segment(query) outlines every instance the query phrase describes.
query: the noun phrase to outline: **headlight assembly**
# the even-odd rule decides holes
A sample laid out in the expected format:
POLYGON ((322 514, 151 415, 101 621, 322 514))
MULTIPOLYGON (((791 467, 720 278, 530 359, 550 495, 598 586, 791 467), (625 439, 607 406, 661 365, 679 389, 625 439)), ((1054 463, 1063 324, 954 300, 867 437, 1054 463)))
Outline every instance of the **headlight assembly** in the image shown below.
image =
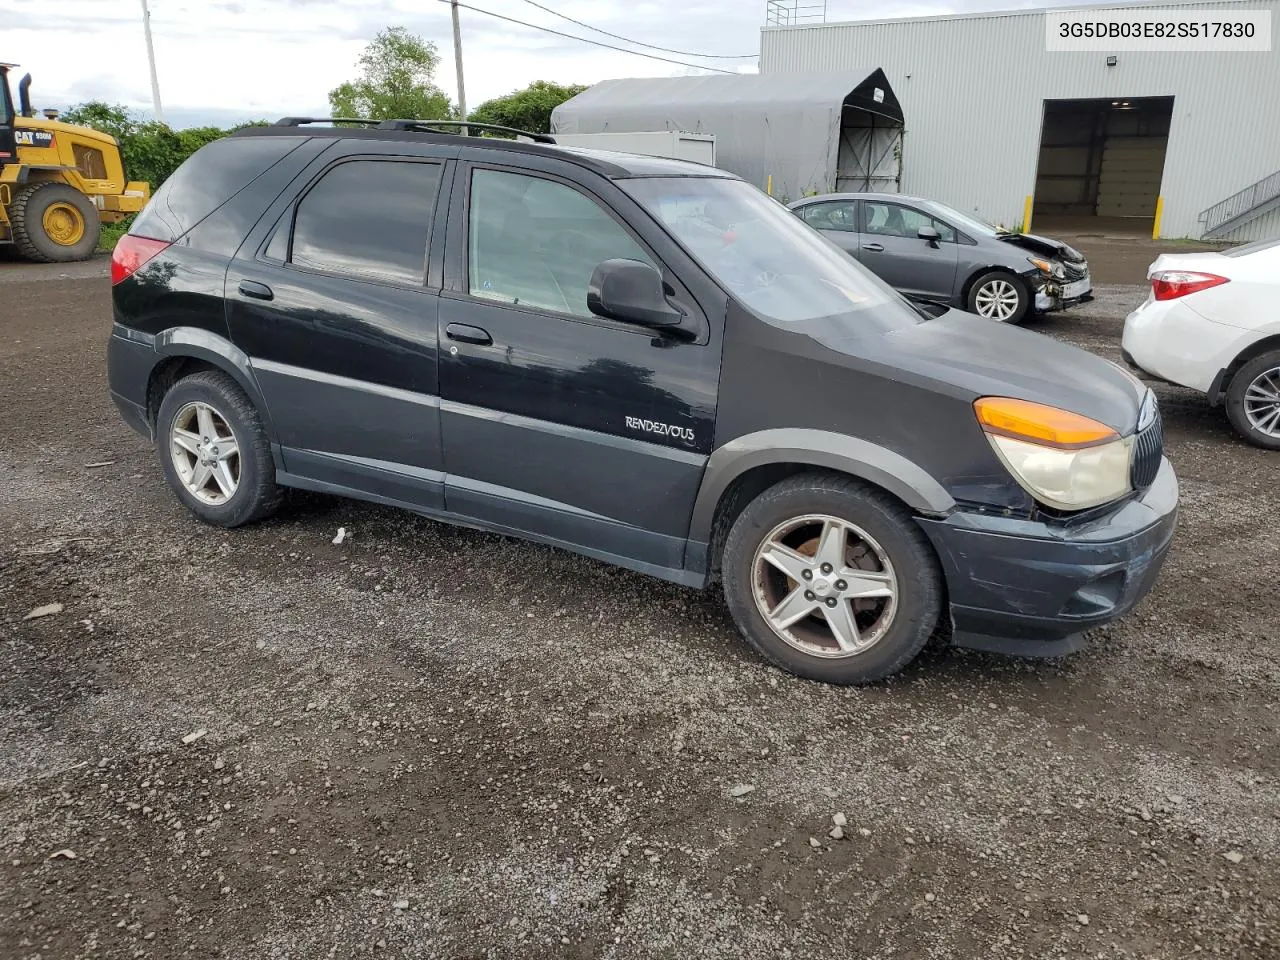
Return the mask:
POLYGON ((1042 504, 1062 510, 1080 510, 1110 502, 1130 492, 1131 444, 1110 428, 1089 418, 1050 406, 1011 398, 987 397, 975 401, 974 410, 994 450, 1016 481, 1042 504))
POLYGON ((1032 257, 1027 257, 1028 261, 1039 270, 1046 275, 1057 279, 1061 279, 1065 278, 1065 269, 1061 263, 1040 258, 1032 257))

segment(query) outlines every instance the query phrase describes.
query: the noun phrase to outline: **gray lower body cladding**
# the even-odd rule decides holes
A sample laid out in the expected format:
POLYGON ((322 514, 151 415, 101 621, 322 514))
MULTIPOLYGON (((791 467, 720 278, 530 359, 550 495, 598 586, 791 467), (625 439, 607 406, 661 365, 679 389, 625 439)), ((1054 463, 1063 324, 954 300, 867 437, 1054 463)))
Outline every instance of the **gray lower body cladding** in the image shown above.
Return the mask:
POLYGON ((947 579, 954 645, 1024 656, 1059 656, 1081 648, 1081 633, 1116 619, 1134 607, 1152 588, 1173 537, 1177 513, 1178 485, 1167 459, 1151 487, 1141 497, 1128 501, 1107 516, 1076 526, 957 511, 945 519, 918 519, 937 551, 947 579))
POLYGON ((137 432, 150 439, 152 434, 147 407, 147 388, 157 357, 150 337, 139 335, 137 340, 130 339, 126 328, 117 327, 109 340, 107 354, 109 387, 112 399, 127 424, 137 432))

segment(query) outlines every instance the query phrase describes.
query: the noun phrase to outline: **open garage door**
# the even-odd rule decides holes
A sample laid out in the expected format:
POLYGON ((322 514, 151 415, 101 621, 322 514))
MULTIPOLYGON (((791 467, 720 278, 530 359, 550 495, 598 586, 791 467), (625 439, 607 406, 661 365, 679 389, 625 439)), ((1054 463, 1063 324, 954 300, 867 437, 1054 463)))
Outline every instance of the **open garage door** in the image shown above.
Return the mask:
POLYGON ((1041 231, 1132 233, 1149 237, 1159 195, 1173 104, 1173 97, 1127 99, 1046 100, 1033 209, 1033 229, 1041 231))

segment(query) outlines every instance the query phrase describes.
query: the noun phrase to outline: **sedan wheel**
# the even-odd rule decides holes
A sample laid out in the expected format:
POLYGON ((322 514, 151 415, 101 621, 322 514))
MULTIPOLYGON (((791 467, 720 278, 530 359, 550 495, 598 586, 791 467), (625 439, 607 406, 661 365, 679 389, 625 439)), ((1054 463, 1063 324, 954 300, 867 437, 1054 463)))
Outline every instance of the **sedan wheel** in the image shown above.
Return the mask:
POLYGON ((170 430, 170 449, 174 467, 181 481, 190 493, 203 503, 211 505, 222 505, 234 496, 240 481, 240 451, 238 442, 226 418, 210 404, 197 401, 188 403, 179 409, 172 422, 170 430))
POLYGON ((1245 415, 1253 428, 1264 435, 1280 441, 1280 366, 1259 372, 1248 385, 1245 391, 1243 401, 1245 415))
POLYGON ((1226 392, 1226 411, 1233 427, 1251 443, 1265 449, 1280 450, 1280 350, 1270 350, 1246 362, 1232 376, 1226 392))
POLYGON ((1019 294, 1011 280, 1001 278, 988 281, 977 288, 974 295, 974 303, 977 313, 983 317, 1001 322, 1010 322, 1018 312, 1020 304, 1019 294))

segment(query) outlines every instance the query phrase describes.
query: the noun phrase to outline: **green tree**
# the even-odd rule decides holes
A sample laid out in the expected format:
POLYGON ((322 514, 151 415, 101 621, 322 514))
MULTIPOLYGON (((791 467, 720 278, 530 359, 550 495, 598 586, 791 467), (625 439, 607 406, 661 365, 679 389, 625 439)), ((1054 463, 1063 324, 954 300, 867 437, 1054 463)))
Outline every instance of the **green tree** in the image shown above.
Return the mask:
MULTIPOLYGON (((193 153, 204 145, 227 135, 240 127, 225 130, 215 127, 192 128, 176 131, 164 123, 142 120, 122 105, 110 105, 100 101, 90 101, 74 106, 61 115, 62 121, 92 128, 113 136, 119 144, 128 178, 148 182, 154 191, 193 153)), ((240 126, 262 125, 264 120, 240 126)))
POLYGON ((362 75, 360 79, 344 83, 329 92, 329 100, 334 116, 361 117, 376 119, 447 119, 456 117, 456 110, 447 96, 434 82, 434 73, 440 61, 436 46, 402 27, 391 27, 381 31, 365 49, 358 62, 362 75))
POLYGON ((70 124, 85 126, 108 134, 121 141, 136 132, 139 123, 122 104, 110 105, 103 101, 94 100, 75 105, 60 115, 59 119, 70 124))
POLYGON ((468 119, 480 123, 489 123, 513 127, 531 132, 550 133, 551 112, 557 106, 588 88, 584 85, 573 84, 565 85, 539 80, 531 83, 528 87, 484 102, 471 112, 468 119))

